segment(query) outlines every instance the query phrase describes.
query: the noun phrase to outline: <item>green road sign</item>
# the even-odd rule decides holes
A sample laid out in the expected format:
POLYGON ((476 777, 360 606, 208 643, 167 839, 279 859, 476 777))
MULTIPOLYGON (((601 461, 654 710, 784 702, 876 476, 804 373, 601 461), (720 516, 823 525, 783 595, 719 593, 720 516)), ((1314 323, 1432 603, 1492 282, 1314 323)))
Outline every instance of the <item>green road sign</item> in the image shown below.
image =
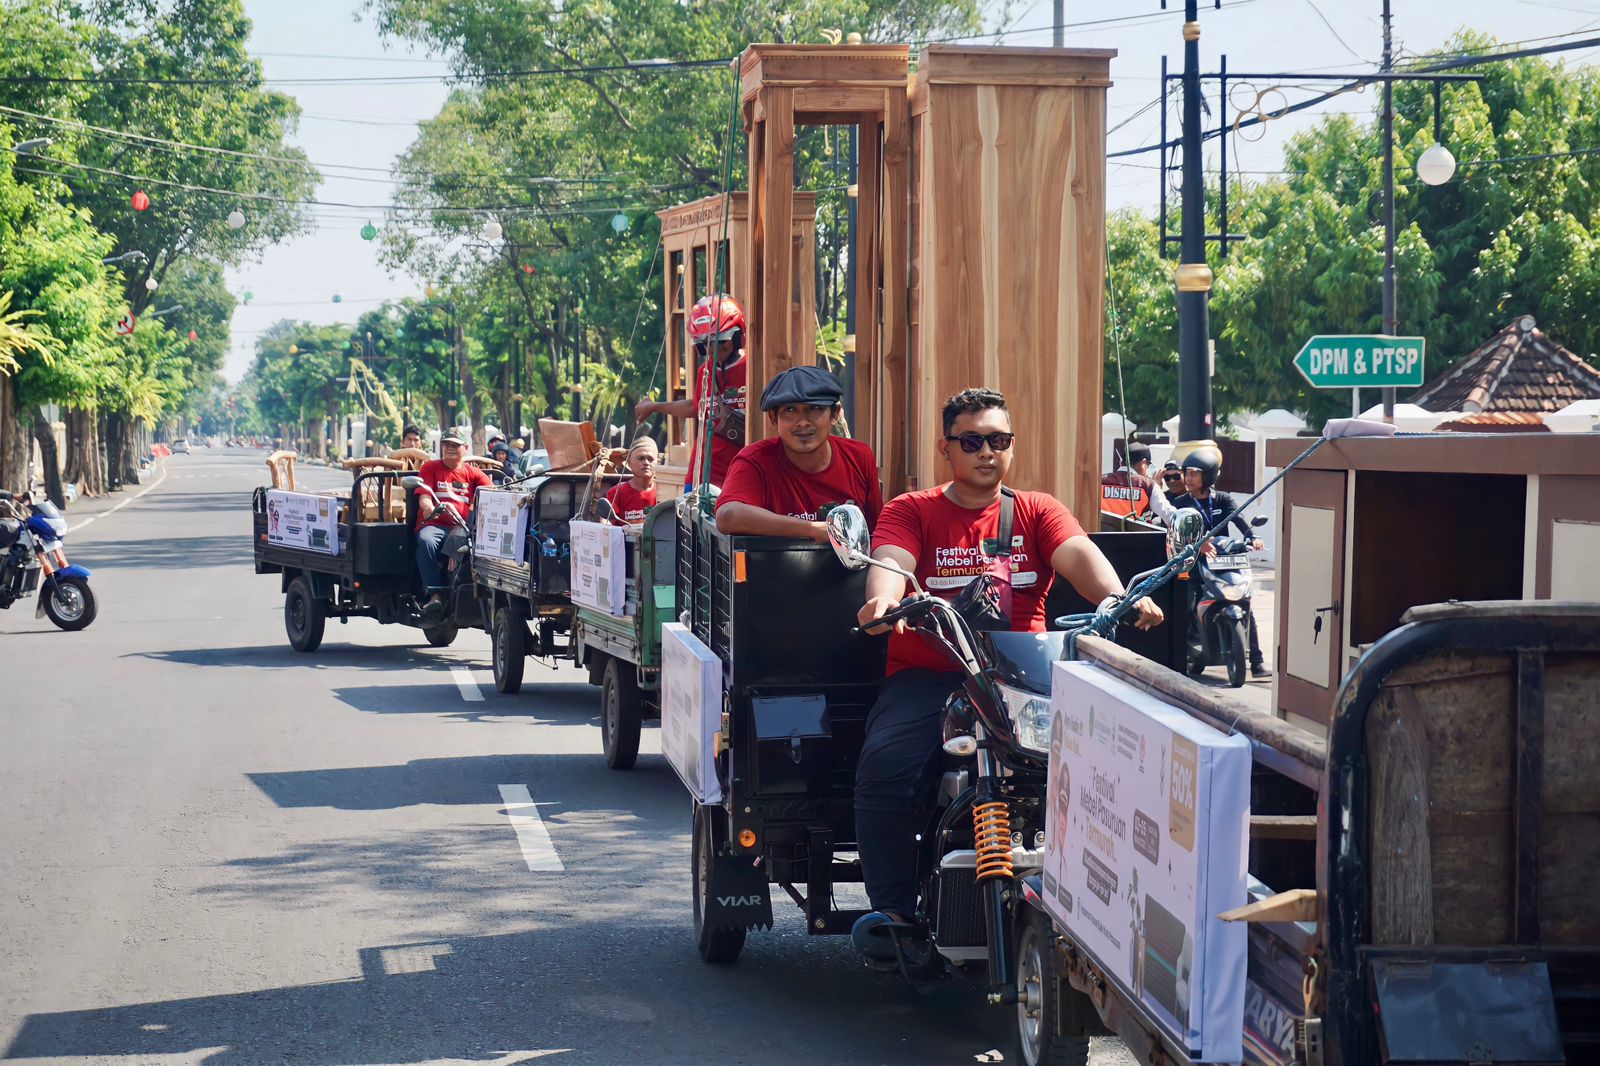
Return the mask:
POLYGON ((1424 337, 1413 337, 1317 335, 1309 339, 1294 358, 1293 364, 1313 387, 1325 388, 1420 387, 1424 382, 1424 337))

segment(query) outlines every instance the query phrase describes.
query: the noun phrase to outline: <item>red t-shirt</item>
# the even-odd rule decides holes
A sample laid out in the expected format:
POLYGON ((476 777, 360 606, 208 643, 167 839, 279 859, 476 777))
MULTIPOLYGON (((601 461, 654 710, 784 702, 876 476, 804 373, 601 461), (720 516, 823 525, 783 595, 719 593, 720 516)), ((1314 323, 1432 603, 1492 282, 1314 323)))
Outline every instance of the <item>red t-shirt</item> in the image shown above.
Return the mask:
MULTIPOLYGON (((892 546, 908 551, 917 561, 914 571, 924 590, 952 601, 965 585, 983 572, 996 552, 1000 510, 998 499, 981 511, 962 507, 949 499, 942 486, 897 496, 883 508, 873 535, 873 548, 892 546)), ((1015 494, 1011 555, 1012 579, 1012 631, 1045 631, 1045 604, 1054 576, 1050 561, 1056 550, 1068 540, 1085 532, 1067 507, 1046 493, 1022 491, 1015 494)), ((886 675, 913 666, 946 672, 960 669, 944 652, 919 634, 890 634, 886 675)))
MULTIPOLYGON (((454 509, 463 519, 467 519, 476 486, 492 486, 492 478, 475 466, 465 463, 453 470, 447 467, 441 459, 431 459, 424 463, 417 473, 425 485, 434 492, 438 502, 454 509)), ((434 509, 434 500, 425 492, 418 490, 419 504, 418 528, 433 525, 451 528, 456 524, 447 516, 442 514, 430 522, 427 517, 434 509)))
POLYGON ((630 480, 615 485, 606 494, 606 498, 611 504, 615 513, 614 525, 638 525, 644 522, 648 510, 658 504, 657 491, 654 485, 642 492, 634 487, 630 480))
POLYGON ((882 503, 876 459, 869 445, 851 438, 829 437, 833 455, 827 468, 812 474, 801 470, 788 458, 780 438, 774 437, 755 442, 740 451, 730 466, 716 505, 718 509, 728 502, 748 503, 778 514, 815 521, 822 506, 852 502, 863 509, 870 527, 876 524, 882 503))
MULTIPOLYGON (((731 463, 742 447, 745 435, 742 429, 738 432, 738 441, 731 439, 725 433, 725 417, 729 412, 745 413, 748 361, 742 350, 731 363, 718 369, 718 395, 707 399, 710 388, 710 359, 701 366, 694 396, 698 418, 710 417, 713 427, 710 484, 721 486, 731 463)), ((698 446, 705 427, 703 422, 697 422, 694 444, 690 460, 688 479, 694 485, 699 477, 698 446)))

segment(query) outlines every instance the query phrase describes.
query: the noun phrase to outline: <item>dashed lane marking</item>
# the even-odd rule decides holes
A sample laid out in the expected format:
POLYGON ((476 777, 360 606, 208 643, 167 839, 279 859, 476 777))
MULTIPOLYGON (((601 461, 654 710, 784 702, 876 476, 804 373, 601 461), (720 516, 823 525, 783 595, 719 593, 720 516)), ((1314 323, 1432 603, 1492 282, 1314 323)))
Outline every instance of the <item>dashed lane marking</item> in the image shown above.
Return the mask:
POLYGON ((78 523, 68 527, 68 533, 75 532, 98 520, 123 509, 158 487, 168 476, 164 463, 161 468, 160 476, 148 486, 141 491, 100 514, 87 517, 78 523))
POLYGON ((452 675, 463 699, 470 702, 483 702, 484 697, 468 667, 456 666, 451 669, 452 675))
POLYGON ((521 784, 503 784, 498 786, 501 798, 506 807, 506 815, 516 834, 527 868, 532 872, 563 872, 565 868, 558 855, 527 787, 521 784))

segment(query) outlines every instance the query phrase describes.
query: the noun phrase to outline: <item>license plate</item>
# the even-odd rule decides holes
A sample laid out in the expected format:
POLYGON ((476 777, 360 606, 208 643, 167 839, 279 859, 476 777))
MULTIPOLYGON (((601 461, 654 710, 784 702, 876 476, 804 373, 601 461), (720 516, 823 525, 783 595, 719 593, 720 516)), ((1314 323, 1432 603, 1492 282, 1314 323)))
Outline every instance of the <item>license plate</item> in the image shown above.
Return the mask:
POLYGON ((1236 555, 1220 555, 1211 560, 1209 566, 1213 571, 1230 570, 1241 570, 1250 568, 1249 558, 1247 554, 1240 554, 1236 555))

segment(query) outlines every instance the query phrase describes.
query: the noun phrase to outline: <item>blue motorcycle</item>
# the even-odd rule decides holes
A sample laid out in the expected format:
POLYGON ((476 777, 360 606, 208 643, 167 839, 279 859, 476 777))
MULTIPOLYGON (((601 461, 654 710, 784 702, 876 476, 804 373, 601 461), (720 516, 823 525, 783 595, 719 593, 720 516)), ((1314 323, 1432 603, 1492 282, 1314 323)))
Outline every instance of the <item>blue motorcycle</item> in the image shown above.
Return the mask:
POLYGON ((35 618, 46 614, 59 629, 70 631, 85 629, 96 617, 96 601, 88 582, 90 570, 68 562, 62 549, 68 525, 58 508, 48 500, 34 502, 28 494, 17 496, 0 490, 0 609, 6 609, 38 588, 39 594, 35 618))

